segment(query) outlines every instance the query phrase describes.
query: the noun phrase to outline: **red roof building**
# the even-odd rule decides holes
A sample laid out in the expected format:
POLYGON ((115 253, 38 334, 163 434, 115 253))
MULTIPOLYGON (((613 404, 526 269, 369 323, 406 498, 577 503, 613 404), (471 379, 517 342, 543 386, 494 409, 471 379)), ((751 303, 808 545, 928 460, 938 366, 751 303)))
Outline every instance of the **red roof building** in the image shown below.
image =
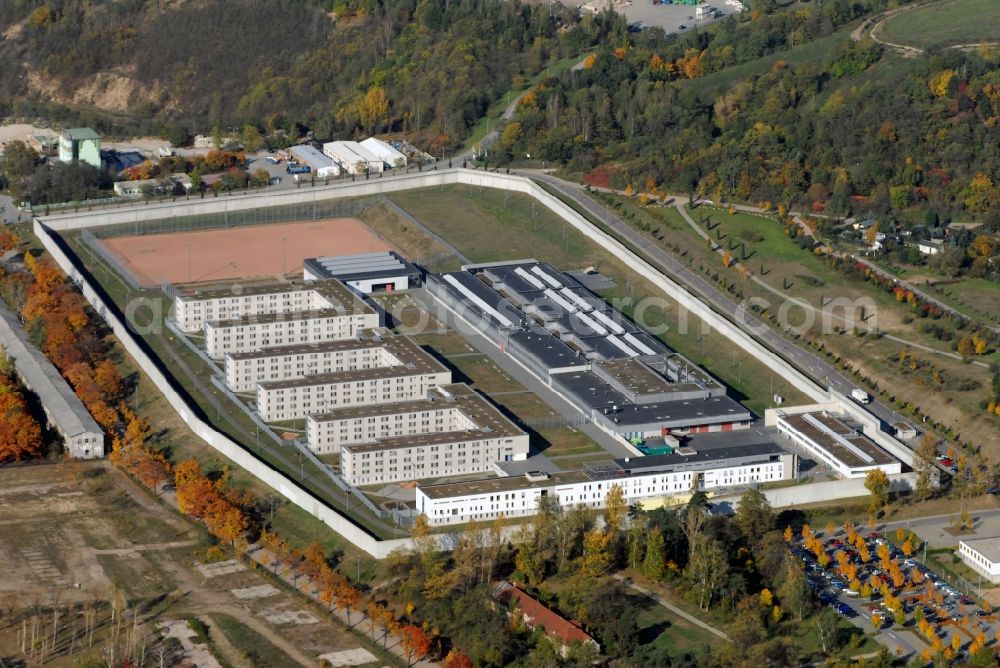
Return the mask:
POLYGON ((561 653, 565 654, 571 644, 576 642, 592 644, 599 651, 599 644, 577 624, 564 618, 524 591, 516 583, 502 582, 498 587, 498 599, 504 603, 513 600, 525 623, 532 628, 541 626, 549 639, 559 647, 561 653))

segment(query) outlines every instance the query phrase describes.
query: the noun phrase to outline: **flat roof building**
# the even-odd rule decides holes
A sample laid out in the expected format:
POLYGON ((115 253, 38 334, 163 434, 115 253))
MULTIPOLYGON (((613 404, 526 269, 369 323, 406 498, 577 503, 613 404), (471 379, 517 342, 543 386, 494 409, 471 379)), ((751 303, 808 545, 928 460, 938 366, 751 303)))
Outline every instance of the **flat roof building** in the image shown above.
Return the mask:
POLYGON ((365 147, 354 141, 335 141, 324 144, 323 149, 324 154, 340 165, 343 170, 350 174, 379 173, 383 171, 384 162, 381 158, 373 154, 365 147))
POLYGON ((337 279, 361 293, 366 294, 404 290, 420 285, 421 281, 421 271, 393 251, 343 256, 325 256, 306 259, 303 263, 303 276, 305 280, 316 280, 337 279))
POLYGON ((257 387, 257 410, 263 420, 271 422, 300 419, 312 414, 327 412, 340 407, 398 402, 424 398, 431 387, 451 384, 451 371, 407 337, 398 336, 385 339, 385 347, 392 358, 399 363, 390 366, 349 370, 303 377, 298 379, 259 383, 257 387))
POLYGON ((373 136, 360 142, 360 145, 365 148, 373 155, 382 160, 386 169, 403 168, 407 166, 407 159, 405 155, 390 144, 373 136))
POLYGON ((973 570, 991 583, 996 584, 1000 583, 1000 537, 990 537, 975 539, 961 539, 959 545, 959 557, 973 570))
POLYGON ((232 320, 215 321, 207 323, 205 330, 205 348, 208 355, 215 359, 223 359, 227 354, 245 352, 275 346, 307 344, 356 338, 364 331, 379 326, 379 314, 354 314, 332 309, 290 313, 268 314, 246 316, 232 320))
POLYGON ((807 451, 821 463, 829 467, 845 478, 863 478, 869 470, 880 469, 889 474, 901 473, 901 463, 864 434, 862 428, 848 424, 843 416, 824 410, 797 412, 793 409, 778 409, 776 423, 779 432, 807 451))
POLYGON ((254 392, 259 383, 294 379, 306 376, 342 371, 390 366, 401 364, 388 350, 382 337, 374 332, 362 332, 361 338, 269 347, 243 353, 230 353, 225 356, 225 371, 227 387, 237 393, 254 392))
POLYGON ((182 289, 175 298, 173 320, 181 331, 191 333, 202 331, 208 322, 232 320, 255 315, 270 315, 296 313, 321 310, 333 310, 348 315, 365 316, 371 323, 368 327, 380 327, 379 314, 375 309, 349 288, 334 279, 304 283, 288 282, 272 283, 238 282, 225 282, 182 289))
POLYGON ((703 369, 669 349, 584 286, 578 279, 535 259, 465 266, 462 271, 426 277, 428 292, 469 323, 501 349, 576 406, 601 429, 628 439, 658 437, 673 433, 693 433, 731 430, 748 426, 753 418, 751 412, 726 395, 726 388, 703 369))
POLYGON ((524 475, 442 484, 417 486, 416 509, 425 515, 432 526, 496 519, 501 513, 506 517, 530 516, 536 513, 540 499, 547 496, 555 499, 564 507, 579 505, 591 508, 604 508, 606 495, 614 485, 620 486, 628 504, 637 503, 647 508, 671 504, 671 499, 688 496, 694 491, 740 487, 795 478, 798 468, 797 457, 772 443, 752 443, 735 448, 716 448, 704 450, 681 448, 672 454, 622 459, 586 466, 584 470, 549 474, 536 472, 524 475))
POLYGON ((15 370, 24 385, 37 396, 50 427, 60 434, 70 456, 80 459, 90 459, 103 457, 105 453, 105 434, 59 372, 43 353, 32 344, 17 317, 0 305, 0 343, 15 366, 15 370))
POLYGON ((340 165, 331 158, 315 148, 307 144, 293 146, 289 149, 289 153, 301 163, 309 166, 314 174, 318 178, 326 178, 338 176, 341 171, 340 165))

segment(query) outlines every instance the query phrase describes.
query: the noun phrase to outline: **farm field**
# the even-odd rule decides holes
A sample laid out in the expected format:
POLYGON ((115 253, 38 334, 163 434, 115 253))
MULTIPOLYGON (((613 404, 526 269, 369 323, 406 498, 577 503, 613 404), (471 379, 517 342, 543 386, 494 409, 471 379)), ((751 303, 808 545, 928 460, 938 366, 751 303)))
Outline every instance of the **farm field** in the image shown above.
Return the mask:
POLYGON ((925 49, 943 46, 973 44, 984 41, 995 42, 1000 41, 1000 17, 994 0, 940 0, 924 6, 901 12, 890 18, 879 28, 878 36, 888 41, 925 49))
POLYGON ((563 270, 583 269, 592 265, 615 282, 615 286, 599 294, 630 316, 638 311, 644 326, 662 331, 659 336, 666 344, 705 368, 735 391, 732 395, 757 413, 772 405, 772 395, 779 392, 790 402, 804 402, 805 397, 769 372, 762 364, 712 334, 704 335, 705 328, 698 317, 680 309, 675 302, 603 249, 563 223, 561 219, 537 204, 528 196, 463 186, 450 186, 440 189, 411 191, 393 194, 392 198, 430 229, 446 239, 475 262, 533 258, 546 261, 563 270))

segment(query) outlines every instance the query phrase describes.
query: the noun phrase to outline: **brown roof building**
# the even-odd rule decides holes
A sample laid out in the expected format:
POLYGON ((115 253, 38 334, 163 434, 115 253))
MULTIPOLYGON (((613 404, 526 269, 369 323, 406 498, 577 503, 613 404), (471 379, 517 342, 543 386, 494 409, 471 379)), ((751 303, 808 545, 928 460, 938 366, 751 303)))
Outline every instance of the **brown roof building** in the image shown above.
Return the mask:
POLYGON ((599 644, 576 623, 566 619, 552 610, 523 590, 515 583, 505 581, 499 585, 497 598, 501 601, 506 603, 513 600, 525 623, 532 628, 542 627, 550 641, 556 644, 561 654, 565 656, 571 643, 589 643, 599 650, 599 644))

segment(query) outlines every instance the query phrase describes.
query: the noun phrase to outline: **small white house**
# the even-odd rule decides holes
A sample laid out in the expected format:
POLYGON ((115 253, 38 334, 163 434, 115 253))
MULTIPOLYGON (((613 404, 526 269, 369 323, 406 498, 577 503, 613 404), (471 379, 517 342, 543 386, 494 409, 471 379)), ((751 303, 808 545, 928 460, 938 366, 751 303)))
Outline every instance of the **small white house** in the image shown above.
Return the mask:
POLYGON ((960 540, 959 547, 959 555, 970 568, 989 582, 995 584, 1000 583, 1000 537, 960 540))
POLYGON ((935 255, 944 251, 944 243, 942 239, 933 239, 931 240, 922 240, 917 242, 918 251, 925 255, 935 255))
POLYGON ((384 161, 357 142, 351 141, 335 141, 324 144, 322 153, 339 164, 341 168, 351 174, 379 173, 383 171, 384 161))
POLYGON ((368 151, 383 161, 386 169, 399 168, 404 168, 407 164, 407 159, 405 155, 390 144, 373 136, 360 142, 360 145, 367 149, 368 151))
POLYGON ((325 178, 337 176, 341 173, 340 165, 328 156, 311 146, 304 144, 295 146, 289 149, 289 153, 297 160, 301 163, 307 165, 312 168, 313 172, 317 178, 325 178))
POLYGON ((142 197, 147 193, 155 196, 169 193, 174 190, 177 185, 181 186, 185 192, 190 192, 193 186, 193 182, 190 176, 182 173, 178 173, 165 178, 123 181, 114 183, 113 190, 117 196, 127 199, 134 199, 142 197))

